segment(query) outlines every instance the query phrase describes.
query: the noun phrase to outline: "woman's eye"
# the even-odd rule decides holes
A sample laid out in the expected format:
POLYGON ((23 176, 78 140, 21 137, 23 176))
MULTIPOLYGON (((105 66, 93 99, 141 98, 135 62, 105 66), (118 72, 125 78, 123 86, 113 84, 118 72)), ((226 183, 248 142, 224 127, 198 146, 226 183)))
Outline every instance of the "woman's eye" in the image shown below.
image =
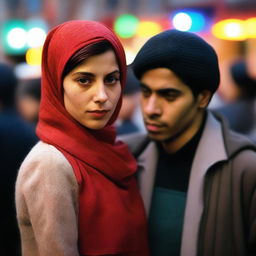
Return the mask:
POLYGON ((79 84, 86 85, 91 83, 90 79, 84 77, 82 78, 78 78, 77 81, 79 84))
POLYGON ((109 76, 111 77, 107 77, 105 80, 105 83, 108 84, 114 84, 119 81, 119 78, 113 76, 109 76))

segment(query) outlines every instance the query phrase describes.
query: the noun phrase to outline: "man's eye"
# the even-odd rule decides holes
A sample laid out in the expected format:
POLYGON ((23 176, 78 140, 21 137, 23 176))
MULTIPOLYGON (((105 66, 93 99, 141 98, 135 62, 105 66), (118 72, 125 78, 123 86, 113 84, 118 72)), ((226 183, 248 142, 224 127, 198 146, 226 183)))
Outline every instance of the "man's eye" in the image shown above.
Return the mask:
POLYGON ((141 91, 144 97, 150 96, 151 93, 150 90, 149 90, 146 88, 142 88, 141 91))
POLYGON ((165 95, 164 96, 167 101, 173 101, 179 96, 176 94, 167 94, 165 95))

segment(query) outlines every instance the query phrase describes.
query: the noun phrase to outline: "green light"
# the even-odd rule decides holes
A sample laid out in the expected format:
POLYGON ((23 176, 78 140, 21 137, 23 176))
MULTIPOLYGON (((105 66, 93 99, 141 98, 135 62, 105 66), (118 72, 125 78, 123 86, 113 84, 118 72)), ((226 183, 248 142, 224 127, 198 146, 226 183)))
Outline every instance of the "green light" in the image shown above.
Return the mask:
POLYGON ((26 26, 24 21, 20 20, 9 20, 3 25, 2 34, 2 41, 4 52, 8 54, 14 55, 19 54, 23 54, 25 53, 27 49, 26 38, 26 26))
POLYGON ((125 38, 129 38, 135 35, 138 25, 139 21, 138 18, 130 14, 125 14, 120 16, 116 19, 116 20, 114 24, 114 30, 120 37, 125 38))

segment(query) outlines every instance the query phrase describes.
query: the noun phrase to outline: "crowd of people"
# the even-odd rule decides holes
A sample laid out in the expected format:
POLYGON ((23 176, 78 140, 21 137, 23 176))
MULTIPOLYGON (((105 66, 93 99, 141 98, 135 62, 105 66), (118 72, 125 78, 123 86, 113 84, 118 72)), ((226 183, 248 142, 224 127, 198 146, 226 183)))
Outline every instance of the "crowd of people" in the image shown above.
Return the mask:
POLYGON ((220 81, 219 61, 215 49, 202 38, 194 33, 169 29, 150 38, 140 49, 131 65, 127 66, 124 49, 119 39, 111 29, 99 22, 75 20, 63 23, 53 28, 48 34, 43 48, 41 77, 19 81, 11 65, 0 63, 0 135, 2 174, 1 184, 2 208, 0 239, 0 255, 7 256, 91 256, 111 255, 122 256, 195 256, 199 255, 216 256, 250 256, 256 254, 256 203, 255 199, 256 177, 256 102, 256 80, 250 76, 244 58, 230 65, 230 74, 239 92, 233 102, 217 108, 209 107, 211 100, 218 92, 220 81), (145 127, 141 128, 134 114, 139 109, 145 127))

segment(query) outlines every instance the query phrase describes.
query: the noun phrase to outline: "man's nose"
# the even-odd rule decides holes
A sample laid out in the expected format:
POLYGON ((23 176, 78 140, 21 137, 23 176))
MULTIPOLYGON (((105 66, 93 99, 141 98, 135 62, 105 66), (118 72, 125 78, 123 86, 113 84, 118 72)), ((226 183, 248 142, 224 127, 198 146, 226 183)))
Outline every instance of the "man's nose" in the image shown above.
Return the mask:
POLYGON ((147 98, 143 104, 143 111, 146 115, 150 116, 155 115, 161 115, 162 112, 161 109, 159 102, 156 96, 154 95, 153 95, 148 98, 147 98))

